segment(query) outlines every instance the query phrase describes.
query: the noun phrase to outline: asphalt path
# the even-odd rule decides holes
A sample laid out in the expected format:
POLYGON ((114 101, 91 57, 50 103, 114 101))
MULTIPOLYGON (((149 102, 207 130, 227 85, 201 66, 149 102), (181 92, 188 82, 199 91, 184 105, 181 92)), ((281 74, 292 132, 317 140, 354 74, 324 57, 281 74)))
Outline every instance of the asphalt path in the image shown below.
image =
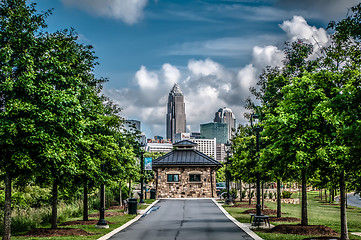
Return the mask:
POLYGON ((353 206, 360 207, 361 209, 361 199, 360 199, 358 194, 354 195, 353 193, 351 194, 347 194, 347 203, 349 206, 353 206))
POLYGON ((135 240, 188 240, 192 239, 199 240, 220 240, 225 239, 238 240, 249 240, 254 239, 246 233, 227 218, 217 206, 209 199, 199 199, 195 200, 160 200, 154 207, 158 209, 149 213, 136 222, 120 232, 112 236, 110 239, 135 240))
MULTIPOLYGON (((358 194, 354 195, 354 193, 348 193, 347 196, 347 205, 350 206, 360 207, 361 209, 361 199, 358 194)), ((335 198, 336 202, 339 202, 339 196, 335 198)))

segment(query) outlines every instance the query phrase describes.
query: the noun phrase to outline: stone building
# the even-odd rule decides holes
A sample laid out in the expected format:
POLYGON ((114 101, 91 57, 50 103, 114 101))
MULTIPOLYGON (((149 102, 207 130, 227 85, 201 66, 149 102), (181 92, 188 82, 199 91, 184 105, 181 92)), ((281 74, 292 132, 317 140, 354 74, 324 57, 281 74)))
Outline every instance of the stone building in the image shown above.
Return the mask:
POLYGON ((195 149, 196 144, 188 140, 183 140, 172 145, 177 148, 169 153, 158 158, 153 161, 152 167, 155 174, 156 193, 158 198, 211 198, 216 196, 216 172, 222 165, 221 163, 195 149))

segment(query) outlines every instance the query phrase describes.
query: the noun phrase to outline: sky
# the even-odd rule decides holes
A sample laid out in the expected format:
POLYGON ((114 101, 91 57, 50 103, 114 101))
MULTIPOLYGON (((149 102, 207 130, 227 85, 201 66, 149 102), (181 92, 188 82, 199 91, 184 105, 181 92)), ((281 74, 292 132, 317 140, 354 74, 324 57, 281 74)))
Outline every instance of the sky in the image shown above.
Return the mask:
POLYGON ((360 0, 192 0, 34 0, 39 12, 53 9, 53 14, 47 18, 48 31, 53 32, 62 29, 74 28, 79 36, 78 41, 84 44, 93 46, 99 63, 94 70, 95 76, 109 79, 102 91, 122 108, 121 116, 130 119, 141 120, 142 130, 150 138, 156 135, 165 136, 166 128, 166 106, 169 93, 174 83, 179 83, 184 95, 186 107, 187 127, 188 132, 198 132, 200 124, 212 122, 216 111, 222 107, 228 107, 232 109, 239 124, 247 123, 244 114, 245 99, 250 96, 249 88, 255 86, 262 71, 267 66, 281 66, 284 57, 283 50, 285 42, 302 39, 306 42, 314 44, 316 52, 319 46, 327 46, 330 32, 326 30, 329 21, 336 21, 346 17, 349 8, 358 4, 360 0))

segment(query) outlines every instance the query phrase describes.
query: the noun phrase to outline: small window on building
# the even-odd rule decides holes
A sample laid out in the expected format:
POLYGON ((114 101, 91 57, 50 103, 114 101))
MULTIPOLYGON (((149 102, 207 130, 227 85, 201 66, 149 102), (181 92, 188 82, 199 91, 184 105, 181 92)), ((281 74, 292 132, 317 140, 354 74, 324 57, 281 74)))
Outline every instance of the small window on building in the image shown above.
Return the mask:
POLYGON ((177 174, 168 174, 167 177, 167 182, 179 182, 179 175, 177 174))
POLYGON ((190 174, 189 177, 190 182, 201 182, 201 175, 199 174, 190 174))

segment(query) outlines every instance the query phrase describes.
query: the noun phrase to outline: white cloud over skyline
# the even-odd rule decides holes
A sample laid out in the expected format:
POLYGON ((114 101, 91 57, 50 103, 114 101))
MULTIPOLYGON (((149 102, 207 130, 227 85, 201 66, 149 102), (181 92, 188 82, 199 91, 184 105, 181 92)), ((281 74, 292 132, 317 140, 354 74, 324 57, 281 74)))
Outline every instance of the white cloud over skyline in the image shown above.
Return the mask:
POLYGON ((94 15, 107 17, 116 19, 120 19, 128 24, 134 24, 138 22, 143 16, 143 10, 149 0, 61 0, 66 6, 73 7, 80 9, 80 10, 84 10, 94 15))
MULTIPOLYGON (((277 42, 266 41, 262 44, 258 42, 252 46, 252 57, 246 65, 237 69, 230 69, 215 61, 210 58, 200 59, 190 59, 186 67, 175 66, 170 63, 166 63, 159 69, 148 69, 144 66, 140 66, 140 68, 134 75, 133 87, 120 89, 105 89, 104 93, 109 96, 124 109, 122 116, 132 119, 141 120, 143 128, 147 132, 149 139, 155 135, 165 136, 165 120, 167 99, 170 90, 174 83, 178 82, 184 94, 186 106, 187 124, 191 131, 199 131, 199 124, 213 121, 214 113, 221 107, 225 106, 231 108, 235 115, 238 123, 247 123, 243 117, 245 101, 250 95, 249 88, 256 85, 258 77, 266 66, 280 66, 284 57, 283 50, 274 45, 277 42)), ((322 46, 328 45, 328 37, 325 30, 308 25, 305 19, 300 16, 295 16, 290 20, 286 20, 278 26, 285 32, 285 40, 293 41, 299 38, 304 39, 313 44, 317 45, 315 39, 322 46)))

